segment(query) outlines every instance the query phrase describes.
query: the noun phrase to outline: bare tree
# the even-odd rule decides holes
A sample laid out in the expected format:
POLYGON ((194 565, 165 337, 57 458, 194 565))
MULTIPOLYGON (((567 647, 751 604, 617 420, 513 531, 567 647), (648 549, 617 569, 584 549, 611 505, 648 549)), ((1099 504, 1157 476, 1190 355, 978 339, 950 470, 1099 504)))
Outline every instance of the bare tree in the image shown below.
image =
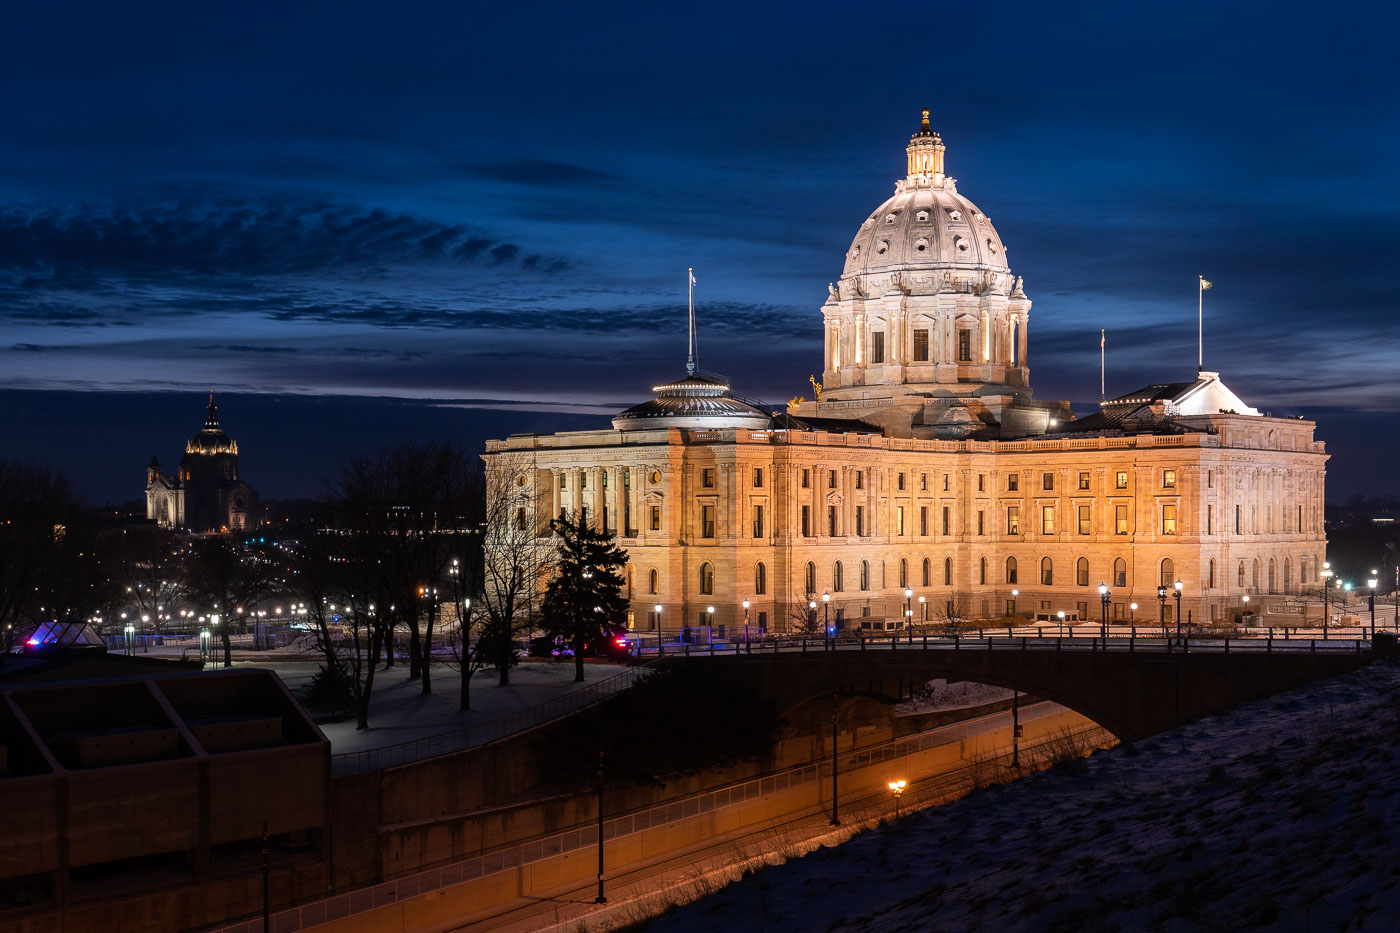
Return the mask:
POLYGON ((114 578, 119 605, 130 607, 138 631, 149 621, 155 636, 161 636, 165 617, 183 590, 188 547, 182 538, 162 529, 149 528, 123 531, 120 540, 120 546, 114 556, 114 578))
POLYGON ((553 550, 537 500, 536 475, 529 455, 515 451, 488 455, 486 467, 482 546, 483 585, 479 603, 484 616, 477 649, 498 671, 500 685, 508 685, 510 668, 516 661, 514 639, 526 621, 529 606, 539 594, 553 561, 553 550))
POLYGON ((97 552, 95 527, 90 515, 82 508, 74 489, 63 474, 47 466, 0 459, 0 662, 37 622, 84 622, 92 616, 110 594, 97 552))
POLYGON ((274 581, 277 565, 270 554, 227 535, 204 537, 194 544, 188 579, 190 594, 203 603, 207 603, 211 613, 219 616, 218 630, 224 655, 224 667, 231 666, 231 626, 238 607, 249 611, 267 594, 274 581))

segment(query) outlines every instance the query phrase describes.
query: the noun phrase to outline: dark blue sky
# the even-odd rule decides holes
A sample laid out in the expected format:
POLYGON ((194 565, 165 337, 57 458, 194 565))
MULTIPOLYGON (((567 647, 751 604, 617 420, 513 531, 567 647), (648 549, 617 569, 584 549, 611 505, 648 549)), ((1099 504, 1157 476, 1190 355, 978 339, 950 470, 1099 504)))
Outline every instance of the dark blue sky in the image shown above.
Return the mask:
POLYGON ((530 410, 529 427, 580 423, 559 413, 605 415, 638 400, 684 361, 685 267, 696 266, 703 360, 747 394, 780 401, 803 391, 820 364, 820 306, 859 222, 890 193, 921 106, 930 107, 960 189, 993 219, 1033 302, 1030 360, 1036 393, 1089 406, 1097 397, 1097 328, 1108 327, 1110 391, 1189 376, 1194 365, 1196 274, 1208 276, 1206 362, 1256 407, 1316 417, 1333 450, 1333 495, 1381 486, 1367 451, 1395 452, 1400 403, 1394 285, 1400 240, 1397 98, 1391 46, 1400 18, 1390 5, 1071 4, 839 5, 332 4, 132 5, 41 3, 8 6, 0 80, 7 113, 0 141, 0 391, 0 445, 67 465, 101 498, 120 498, 153 449, 171 456, 200 423, 204 387, 217 388, 251 482, 288 493, 312 492, 329 450, 352 449, 415 429, 478 439, 509 430, 510 418, 480 407, 530 410), (84 431, 112 437, 95 461, 84 431), (76 393, 118 393, 85 409, 76 393), (435 409, 422 400, 463 402, 477 408, 435 409), (343 396, 411 400, 361 404, 343 396))

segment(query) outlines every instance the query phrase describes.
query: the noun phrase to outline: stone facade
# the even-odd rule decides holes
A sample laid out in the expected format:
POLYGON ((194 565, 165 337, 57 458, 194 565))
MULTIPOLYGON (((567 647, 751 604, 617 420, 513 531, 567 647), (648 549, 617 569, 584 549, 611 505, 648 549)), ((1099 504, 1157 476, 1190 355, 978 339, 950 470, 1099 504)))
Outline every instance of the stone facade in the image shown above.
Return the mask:
POLYGON ((1310 421, 1262 416, 1207 370, 1184 382, 1148 386, 1102 403, 1100 411, 1074 420, 1067 403, 1032 400, 1026 361, 1030 303, 992 226, 943 173, 943 147, 925 119, 909 146, 909 175, 861 227, 822 312, 826 334, 822 392, 776 417, 731 396, 724 377, 696 373, 656 388, 656 398, 618 415, 611 430, 516 436, 487 444, 487 467, 524 474, 521 515, 544 532, 549 516, 580 512, 615 533, 630 556, 629 589, 635 629, 662 631, 705 625, 781 630, 900 626, 908 606, 918 624, 946 618, 1073 617, 1100 620, 1100 583, 1109 587, 1109 619, 1150 624, 1177 616, 1175 597, 1160 606, 1157 587, 1181 582, 1181 611, 1195 621, 1224 621, 1242 611, 1245 595, 1287 593, 1317 586, 1327 544, 1322 525, 1326 455, 1310 421))

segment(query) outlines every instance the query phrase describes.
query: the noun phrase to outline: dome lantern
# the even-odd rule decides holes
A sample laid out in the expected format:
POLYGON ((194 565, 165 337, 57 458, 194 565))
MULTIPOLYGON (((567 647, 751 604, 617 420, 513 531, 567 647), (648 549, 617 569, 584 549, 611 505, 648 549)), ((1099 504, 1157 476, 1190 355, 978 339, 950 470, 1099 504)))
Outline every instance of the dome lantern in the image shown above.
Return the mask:
POLYGON ((919 177, 941 179, 944 174, 944 159, 945 147, 939 135, 931 129, 929 119, 929 110, 925 108, 922 112, 922 124, 918 132, 913 135, 907 148, 909 181, 919 177))

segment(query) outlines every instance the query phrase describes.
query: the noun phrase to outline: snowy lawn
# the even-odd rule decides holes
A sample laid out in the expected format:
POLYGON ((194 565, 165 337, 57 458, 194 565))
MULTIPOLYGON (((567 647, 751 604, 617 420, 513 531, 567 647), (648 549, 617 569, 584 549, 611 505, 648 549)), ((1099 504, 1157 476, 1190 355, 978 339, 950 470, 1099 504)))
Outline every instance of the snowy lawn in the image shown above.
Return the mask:
POLYGON ((1250 704, 1129 747, 1118 747, 882 825, 845 843, 763 870, 652 923, 656 930, 826 930, 897 931, 954 930, 1397 930, 1400 922, 1400 662, 1380 662, 1360 671, 1250 704))

